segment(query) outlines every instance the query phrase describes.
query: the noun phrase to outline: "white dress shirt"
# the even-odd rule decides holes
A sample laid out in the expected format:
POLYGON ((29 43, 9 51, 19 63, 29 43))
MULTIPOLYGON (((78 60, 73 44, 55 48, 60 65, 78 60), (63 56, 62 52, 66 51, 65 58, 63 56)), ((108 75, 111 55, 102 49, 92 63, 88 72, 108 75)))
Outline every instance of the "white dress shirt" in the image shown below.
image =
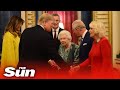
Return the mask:
MULTIPOLYGON (((58 37, 59 27, 56 29, 56 39, 58 37)), ((54 29, 52 29, 52 34, 54 39, 54 33, 55 35, 54 29)))

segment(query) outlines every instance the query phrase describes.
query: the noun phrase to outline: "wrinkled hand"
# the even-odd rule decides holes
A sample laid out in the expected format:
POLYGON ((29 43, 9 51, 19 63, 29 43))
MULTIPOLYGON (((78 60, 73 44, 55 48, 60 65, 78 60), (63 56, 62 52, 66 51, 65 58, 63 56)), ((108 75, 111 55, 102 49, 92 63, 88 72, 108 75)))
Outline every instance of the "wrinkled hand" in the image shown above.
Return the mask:
POLYGON ((49 60, 48 63, 52 66, 56 66, 56 62, 55 64, 54 60, 49 60))
POLYGON ((70 66, 70 70, 69 71, 70 75, 72 75, 76 73, 80 68, 80 66, 78 65, 76 66, 70 66))
POLYGON ((55 61, 50 59, 48 62, 53 68, 57 67, 58 70, 61 69, 56 63, 55 61))

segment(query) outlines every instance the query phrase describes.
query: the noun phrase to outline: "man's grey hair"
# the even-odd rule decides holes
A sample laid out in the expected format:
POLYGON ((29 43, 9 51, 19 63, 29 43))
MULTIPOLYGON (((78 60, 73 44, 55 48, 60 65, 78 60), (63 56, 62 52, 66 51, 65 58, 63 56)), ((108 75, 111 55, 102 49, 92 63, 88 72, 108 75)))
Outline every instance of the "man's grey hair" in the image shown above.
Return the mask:
POLYGON ((75 20, 72 24, 72 29, 74 30, 78 28, 82 29, 80 28, 86 28, 85 23, 84 25, 83 21, 79 20, 75 20))

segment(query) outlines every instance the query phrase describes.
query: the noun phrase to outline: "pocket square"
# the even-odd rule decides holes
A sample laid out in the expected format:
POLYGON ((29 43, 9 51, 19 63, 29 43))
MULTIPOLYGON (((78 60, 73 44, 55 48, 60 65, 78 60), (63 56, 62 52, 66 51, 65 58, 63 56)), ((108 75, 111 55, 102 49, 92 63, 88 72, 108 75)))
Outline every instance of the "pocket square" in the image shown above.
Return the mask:
POLYGON ((87 45, 87 43, 84 43, 83 46, 87 45))

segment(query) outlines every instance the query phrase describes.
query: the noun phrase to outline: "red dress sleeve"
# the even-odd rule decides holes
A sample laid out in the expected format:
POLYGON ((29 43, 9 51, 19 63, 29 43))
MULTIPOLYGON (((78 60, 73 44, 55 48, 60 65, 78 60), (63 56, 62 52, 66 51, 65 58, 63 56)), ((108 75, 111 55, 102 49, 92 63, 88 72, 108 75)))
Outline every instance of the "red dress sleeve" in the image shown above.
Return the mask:
POLYGON ((100 51, 101 49, 102 59, 102 67, 104 71, 107 71, 112 69, 112 51, 111 46, 108 40, 106 39, 102 41, 101 44, 100 51))
POLYGON ((89 57, 88 59, 87 59, 83 62, 80 64, 78 65, 81 67, 85 67, 89 65, 90 61, 89 57))

